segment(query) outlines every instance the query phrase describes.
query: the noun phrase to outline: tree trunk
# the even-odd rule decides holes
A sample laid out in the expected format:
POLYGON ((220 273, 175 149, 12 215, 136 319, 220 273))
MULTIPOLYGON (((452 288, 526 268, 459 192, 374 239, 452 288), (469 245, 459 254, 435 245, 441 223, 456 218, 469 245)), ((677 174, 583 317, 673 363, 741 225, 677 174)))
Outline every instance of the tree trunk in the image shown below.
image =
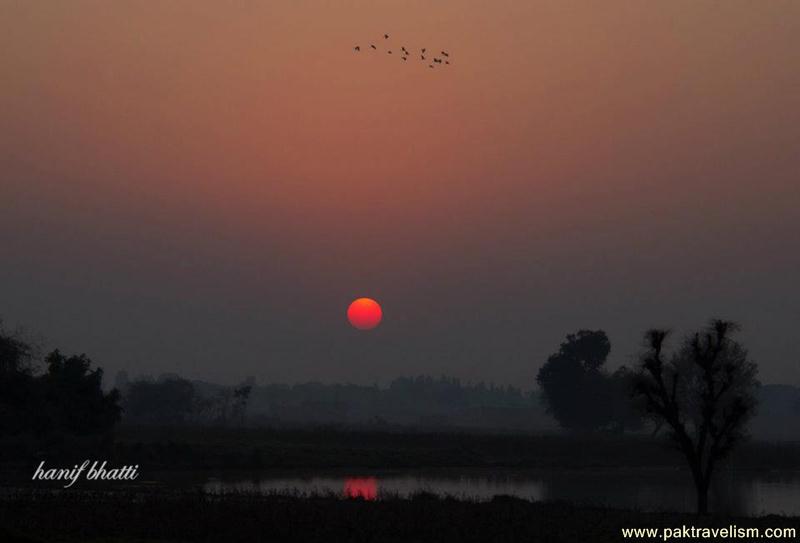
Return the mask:
POLYGON ((709 480, 701 477, 700 479, 695 481, 696 492, 697 496, 697 514, 704 515, 708 513, 708 502, 709 480))

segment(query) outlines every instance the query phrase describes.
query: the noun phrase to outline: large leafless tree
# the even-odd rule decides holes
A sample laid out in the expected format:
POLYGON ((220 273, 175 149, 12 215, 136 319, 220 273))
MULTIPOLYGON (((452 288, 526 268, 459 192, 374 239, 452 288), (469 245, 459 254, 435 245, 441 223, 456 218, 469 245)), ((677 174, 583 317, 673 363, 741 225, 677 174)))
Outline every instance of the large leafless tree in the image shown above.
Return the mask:
POLYGON ((670 428, 671 438, 688 462, 697 493, 697 512, 703 514, 708 512, 708 492, 715 466, 745 437, 746 424, 755 411, 757 382, 757 365, 751 361, 745 348, 730 336, 739 328, 732 322, 713 319, 705 329, 687 336, 680 347, 672 355, 666 352, 666 341, 669 331, 658 329, 649 330, 645 335, 646 349, 641 358, 634 382, 634 393, 642 402, 647 413, 658 423, 664 423, 670 428))

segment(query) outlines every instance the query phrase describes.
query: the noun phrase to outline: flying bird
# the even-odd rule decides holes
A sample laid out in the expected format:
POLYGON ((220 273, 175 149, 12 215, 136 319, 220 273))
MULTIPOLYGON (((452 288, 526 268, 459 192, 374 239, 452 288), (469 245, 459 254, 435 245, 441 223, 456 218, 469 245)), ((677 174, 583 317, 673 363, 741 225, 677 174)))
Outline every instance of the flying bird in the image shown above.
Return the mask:
MULTIPOLYGON (((430 61, 427 60, 427 47, 419 48, 421 61, 425 61, 430 62, 429 68, 435 68, 437 64, 450 64, 449 59, 449 52, 445 51, 441 51, 441 57, 432 57, 430 61)), ((403 61, 407 61, 412 55, 410 50, 405 47, 405 45, 401 45, 399 55, 403 61)), ((376 44, 370 42, 369 47, 373 50, 378 50, 376 44)), ((356 52, 361 52, 361 45, 355 45, 353 49, 356 52)), ((388 40, 391 36, 387 33, 383 33, 384 40, 388 40)), ((386 49, 388 55, 393 55, 393 50, 386 49)))

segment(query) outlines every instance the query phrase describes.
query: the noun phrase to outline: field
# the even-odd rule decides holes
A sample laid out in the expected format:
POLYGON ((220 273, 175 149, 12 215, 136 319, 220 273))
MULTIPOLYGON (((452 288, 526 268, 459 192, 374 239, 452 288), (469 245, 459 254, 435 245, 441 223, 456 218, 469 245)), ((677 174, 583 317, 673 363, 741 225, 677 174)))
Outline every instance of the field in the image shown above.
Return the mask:
MULTIPOLYGON (((573 436, 557 435, 483 434, 453 432, 385 431, 350 430, 339 428, 285 429, 253 429, 183 427, 177 428, 121 427, 115 437, 114 462, 139 464, 153 470, 297 468, 373 468, 470 467, 569 468, 661 467, 682 465, 683 459, 661 437, 602 435, 573 436)), ((800 443, 774 443, 750 442, 742 445, 729 461, 739 469, 800 469, 800 443)))
POLYGON ((68 542, 155 542, 203 541, 226 542, 251 541, 356 542, 506 542, 510 541, 587 542, 622 541, 621 529, 632 527, 679 527, 683 525, 722 528, 732 524, 748 528, 799 527, 799 518, 773 516, 754 518, 701 517, 661 513, 641 513, 599 508, 581 508, 563 503, 537 503, 501 496, 488 503, 474 503, 421 495, 408 500, 391 499, 373 502, 322 497, 307 498, 237 494, 213 497, 191 492, 144 494, 114 492, 102 494, 83 492, 21 493, 4 497, 0 503, 0 540, 11 542, 63 541, 68 542))

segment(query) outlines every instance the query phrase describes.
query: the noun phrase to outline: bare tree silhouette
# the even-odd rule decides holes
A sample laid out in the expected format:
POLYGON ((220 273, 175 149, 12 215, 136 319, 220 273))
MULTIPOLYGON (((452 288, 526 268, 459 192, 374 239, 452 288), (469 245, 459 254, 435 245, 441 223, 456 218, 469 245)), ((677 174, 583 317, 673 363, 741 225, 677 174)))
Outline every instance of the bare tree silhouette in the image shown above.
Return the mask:
POLYGON ((639 367, 634 380, 633 395, 643 401, 645 411, 656 421, 665 423, 671 430, 671 439, 688 461, 697 494, 697 513, 704 514, 708 512, 708 491, 717 461, 726 457, 745 436, 745 426, 755 411, 756 401, 755 392, 760 383, 756 380, 757 365, 749 359, 746 349, 730 335, 739 328, 735 323, 715 319, 704 329, 687 337, 680 348, 669 357, 664 351, 668 330, 652 329, 645 333, 646 351, 641 355, 639 367))

